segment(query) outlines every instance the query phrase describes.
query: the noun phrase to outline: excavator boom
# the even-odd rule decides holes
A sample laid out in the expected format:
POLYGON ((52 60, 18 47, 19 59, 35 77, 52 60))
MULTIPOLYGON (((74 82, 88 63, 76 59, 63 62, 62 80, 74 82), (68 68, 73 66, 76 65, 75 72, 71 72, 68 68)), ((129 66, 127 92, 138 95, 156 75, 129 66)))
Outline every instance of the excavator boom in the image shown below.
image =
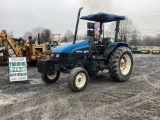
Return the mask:
POLYGON ((7 35, 6 30, 2 30, 0 34, 1 39, 2 37, 2 41, 4 44, 5 50, 8 50, 8 43, 10 45, 14 52, 17 57, 21 57, 22 55, 22 53, 18 44, 12 39, 8 36, 7 35))
MULTIPOLYGON (((0 33, 0 45, 2 41, 4 48, 5 49, 1 50, 0 52, 2 51, 3 53, 3 57, 2 62, 6 64, 7 64, 8 58, 9 57, 8 50, 8 45, 10 45, 12 50, 13 50, 16 56, 19 57, 26 57, 27 59, 28 64, 36 64, 36 62, 37 60, 42 58, 46 58, 50 59, 50 55, 46 55, 46 45, 44 44, 31 44, 32 39, 31 35, 29 38, 30 42, 29 43, 29 47, 28 45, 24 40, 20 39, 19 40, 19 44, 18 44, 12 39, 8 36, 7 37, 7 33, 6 30, 2 30, 0 33)), ((0 62, 1 64, 1 59, 0 62)))

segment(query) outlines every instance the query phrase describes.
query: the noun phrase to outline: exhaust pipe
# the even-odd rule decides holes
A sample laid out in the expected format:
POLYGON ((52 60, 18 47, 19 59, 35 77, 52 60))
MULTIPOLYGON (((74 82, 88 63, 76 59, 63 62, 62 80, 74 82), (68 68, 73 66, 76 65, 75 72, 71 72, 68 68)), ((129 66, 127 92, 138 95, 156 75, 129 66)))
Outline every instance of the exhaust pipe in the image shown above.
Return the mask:
POLYGON ((73 44, 75 44, 77 33, 79 21, 80 14, 82 9, 84 8, 82 7, 81 7, 78 12, 77 21, 75 31, 73 44))
POLYGON ((31 48, 32 40, 32 36, 30 36, 28 37, 29 41, 29 54, 31 54, 31 48))
POLYGON ((40 36, 38 32, 38 46, 40 43, 40 36))

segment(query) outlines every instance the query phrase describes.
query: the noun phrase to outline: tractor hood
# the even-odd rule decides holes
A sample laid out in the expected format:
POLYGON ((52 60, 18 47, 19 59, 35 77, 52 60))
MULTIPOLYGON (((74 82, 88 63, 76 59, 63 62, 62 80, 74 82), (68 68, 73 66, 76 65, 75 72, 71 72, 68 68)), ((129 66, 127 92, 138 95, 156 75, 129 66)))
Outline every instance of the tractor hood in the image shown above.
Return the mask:
POLYGON ((87 40, 79 40, 74 43, 76 44, 73 44, 73 42, 66 43, 60 46, 58 46, 52 50, 52 53, 71 53, 77 50, 83 49, 84 48, 88 48, 89 46, 89 41, 87 40))

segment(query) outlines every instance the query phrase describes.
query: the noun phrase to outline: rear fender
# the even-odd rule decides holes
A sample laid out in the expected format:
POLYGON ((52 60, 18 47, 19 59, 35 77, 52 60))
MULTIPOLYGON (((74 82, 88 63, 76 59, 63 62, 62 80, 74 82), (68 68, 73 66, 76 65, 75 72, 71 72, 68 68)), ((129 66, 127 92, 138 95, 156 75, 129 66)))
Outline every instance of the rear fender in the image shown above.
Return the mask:
POLYGON ((129 48, 129 45, 127 43, 119 42, 110 42, 106 49, 104 53, 104 58, 108 58, 108 57, 112 52, 113 51, 116 49, 121 46, 124 46, 129 48))

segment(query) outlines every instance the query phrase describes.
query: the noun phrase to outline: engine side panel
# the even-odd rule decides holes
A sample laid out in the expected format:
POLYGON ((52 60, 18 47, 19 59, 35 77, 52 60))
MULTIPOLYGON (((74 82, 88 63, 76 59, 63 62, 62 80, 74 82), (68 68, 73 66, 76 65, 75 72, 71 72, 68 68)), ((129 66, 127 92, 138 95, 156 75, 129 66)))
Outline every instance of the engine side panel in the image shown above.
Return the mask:
POLYGON ((85 48, 88 48, 89 47, 89 43, 88 40, 79 40, 74 43, 76 44, 73 44, 73 42, 66 43, 62 45, 57 47, 54 49, 53 49, 52 53, 72 53, 77 50, 85 48))

